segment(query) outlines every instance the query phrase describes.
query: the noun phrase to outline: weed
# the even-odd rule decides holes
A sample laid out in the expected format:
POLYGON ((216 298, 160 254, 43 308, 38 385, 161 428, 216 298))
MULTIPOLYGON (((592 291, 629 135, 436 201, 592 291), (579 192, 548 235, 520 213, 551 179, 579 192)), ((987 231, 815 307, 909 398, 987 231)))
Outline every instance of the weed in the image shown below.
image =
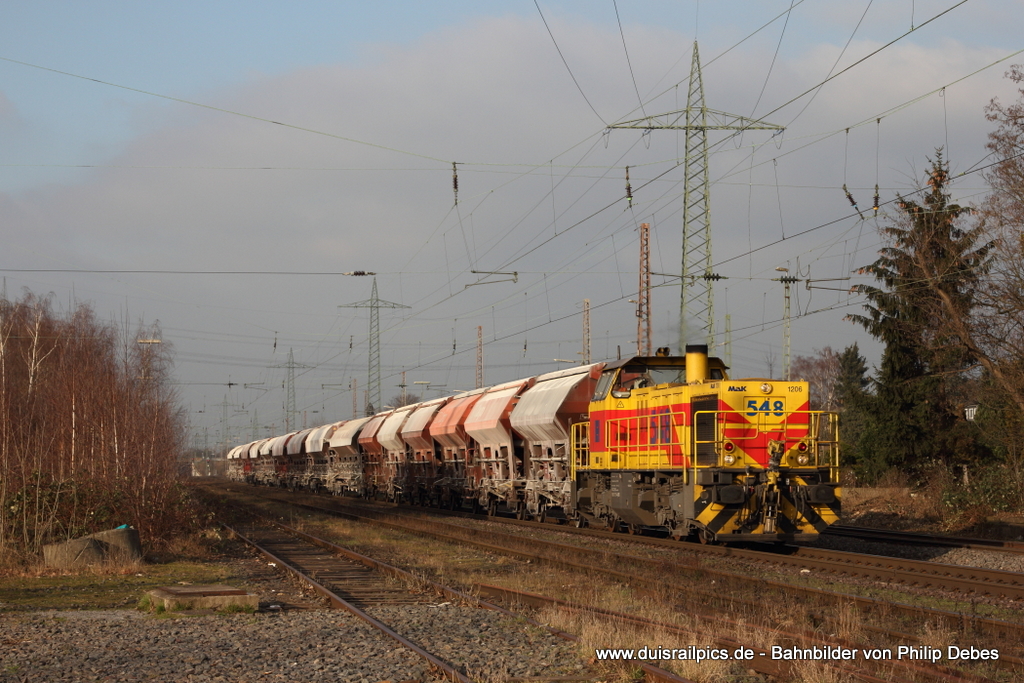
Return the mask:
POLYGON ((217 611, 224 614, 238 614, 242 613, 247 614, 255 614, 255 607, 251 605, 230 604, 217 611))

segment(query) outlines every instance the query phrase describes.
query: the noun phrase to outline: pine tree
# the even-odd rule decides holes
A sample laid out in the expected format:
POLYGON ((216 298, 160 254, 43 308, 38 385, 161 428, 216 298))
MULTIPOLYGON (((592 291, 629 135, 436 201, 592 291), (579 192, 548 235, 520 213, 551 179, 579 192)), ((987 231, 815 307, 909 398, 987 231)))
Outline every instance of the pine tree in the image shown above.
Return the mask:
POLYGON ((872 479, 891 467, 913 467, 931 460, 950 462, 963 447, 958 411, 949 398, 949 381, 972 366, 975 360, 964 341, 943 321, 949 315, 968 320, 974 306, 974 290, 987 267, 990 245, 977 246, 981 229, 962 227, 971 209, 950 202, 949 173, 940 150, 931 166, 922 203, 898 196, 899 213, 893 223, 880 230, 886 243, 877 261, 860 272, 872 274, 881 286, 860 285, 859 291, 867 296, 866 314, 850 317, 885 344, 872 398, 866 402, 866 421, 857 452, 863 474, 872 479))
POLYGON ((865 410, 869 397, 867 390, 870 381, 867 375, 866 359, 860 355, 857 342, 846 348, 838 357, 839 368, 836 381, 836 402, 840 417, 840 453, 844 464, 856 467, 858 460, 857 455, 859 442, 865 426, 865 410))

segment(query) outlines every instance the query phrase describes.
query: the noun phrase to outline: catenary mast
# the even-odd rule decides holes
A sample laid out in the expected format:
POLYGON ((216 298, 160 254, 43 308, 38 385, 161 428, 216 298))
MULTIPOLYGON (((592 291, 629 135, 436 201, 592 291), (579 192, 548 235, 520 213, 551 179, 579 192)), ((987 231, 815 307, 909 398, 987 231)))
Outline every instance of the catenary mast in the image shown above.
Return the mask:
POLYGON ((608 128, 650 130, 681 130, 685 132, 684 162, 683 229, 679 337, 679 351, 683 350, 687 342, 703 332, 710 348, 714 348, 713 283, 723 277, 711 270, 711 232, 707 134, 709 130, 784 130, 782 126, 706 108, 698 45, 695 40, 693 50, 686 109, 613 124, 608 128))

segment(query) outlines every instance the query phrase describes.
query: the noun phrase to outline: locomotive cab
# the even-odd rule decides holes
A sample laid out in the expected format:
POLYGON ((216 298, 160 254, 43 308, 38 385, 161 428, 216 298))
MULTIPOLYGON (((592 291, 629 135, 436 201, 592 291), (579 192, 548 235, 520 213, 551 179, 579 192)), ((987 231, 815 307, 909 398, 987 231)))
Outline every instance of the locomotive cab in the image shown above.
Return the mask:
POLYGON ((589 422, 574 426, 573 474, 577 490, 577 514, 593 523, 637 531, 645 527, 665 527, 676 537, 693 536, 705 541, 808 540, 839 518, 839 501, 836 415, 809 409, 808 383, 756 379, 730 380, 721 359, 707 357, 707 346, 689 346, 685 357, 636 357, 606 365, 591 402, 589 422))

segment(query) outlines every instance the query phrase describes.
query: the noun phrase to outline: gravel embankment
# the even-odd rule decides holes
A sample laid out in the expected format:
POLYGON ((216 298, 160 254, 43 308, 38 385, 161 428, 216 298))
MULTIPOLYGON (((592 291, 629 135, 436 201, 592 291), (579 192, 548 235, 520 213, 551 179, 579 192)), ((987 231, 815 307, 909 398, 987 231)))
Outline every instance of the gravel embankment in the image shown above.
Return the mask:
MULTIPOLYGON (((382 681, 436 681, 422 660, 346 612, 319 610, 287 612, 166 618, 153 618, 134 611, 45 612, 0 614, 0 682, 159 681, 221 682, 270 680, 375 683, 382 681)), ((578 673, 582 666, 573 646, 493 612, 446 604, 370 608, 376 616, 438 656, 464 668, 473 676, 530 676, 578 673)))

